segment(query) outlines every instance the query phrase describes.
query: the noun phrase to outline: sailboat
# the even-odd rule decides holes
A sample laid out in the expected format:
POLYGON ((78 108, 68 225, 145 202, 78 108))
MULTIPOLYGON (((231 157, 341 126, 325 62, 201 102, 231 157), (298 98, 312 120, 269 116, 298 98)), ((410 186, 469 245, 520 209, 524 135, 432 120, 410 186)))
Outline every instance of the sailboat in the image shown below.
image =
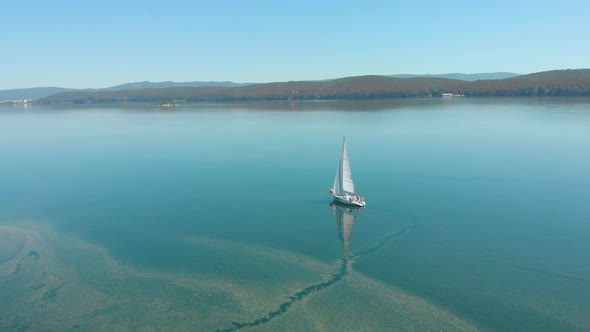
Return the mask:
POLYGON ((345 137, 343 137, 342 157, 338 166, 335 178, 333 188, 330 189, 330 193, 336 201, 353 206, 364 207, 366 204, 363 198, 356 193, 351 171, 345 137))

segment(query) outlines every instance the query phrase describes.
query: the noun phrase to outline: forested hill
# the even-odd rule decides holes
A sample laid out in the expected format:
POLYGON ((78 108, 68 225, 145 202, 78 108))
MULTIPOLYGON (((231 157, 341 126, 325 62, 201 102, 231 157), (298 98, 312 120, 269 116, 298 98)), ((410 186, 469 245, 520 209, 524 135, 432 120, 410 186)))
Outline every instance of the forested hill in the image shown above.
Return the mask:
POLYGON ((505 79, 493 80, 464 81, 440 78, 396 78, 384 76, 362 76, 323 81, 300 81, 269 83, 232 87, 181 87, 110 91, 76 91, 60 93, 38 100, 42 103, 94 103, 132 101, 184 100, 189 101, 246 101, 267 100, 350 99, 439 97, 444 93, 460 94, 469 97, 498 96, 590 96, 590 69, 576 69, 574 70, 559 70, 542 72, 505 79))
POLYGON ((434 77, 452 79, 462 80, 467 81, 472 81, 488 79, 502 79, 520 76, 520 74, 513 73, 507 72, 494 72, 492 73, 478 73, 470 74, 458 73, 436 74, 402 74, 388 75, 389 77, 404 78, 427 77, 434 77))

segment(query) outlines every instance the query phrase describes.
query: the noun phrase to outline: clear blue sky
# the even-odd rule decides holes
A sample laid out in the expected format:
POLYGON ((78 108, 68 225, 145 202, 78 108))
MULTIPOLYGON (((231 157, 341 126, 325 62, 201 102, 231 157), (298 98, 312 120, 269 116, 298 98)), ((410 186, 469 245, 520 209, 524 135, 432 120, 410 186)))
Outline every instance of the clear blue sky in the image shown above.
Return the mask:
POLYGON ((8 0, 0 3, 0 89, 46 86, 81 88, 97 88, 138 81, 193 81, 226 80, 238 82, 260 82, 321 79, 370 74, 477 72, 505 71, 527 73, 555 69, 590 67, 590 1, 403 1, 322 1, 148 1, 51 1, 8 0))

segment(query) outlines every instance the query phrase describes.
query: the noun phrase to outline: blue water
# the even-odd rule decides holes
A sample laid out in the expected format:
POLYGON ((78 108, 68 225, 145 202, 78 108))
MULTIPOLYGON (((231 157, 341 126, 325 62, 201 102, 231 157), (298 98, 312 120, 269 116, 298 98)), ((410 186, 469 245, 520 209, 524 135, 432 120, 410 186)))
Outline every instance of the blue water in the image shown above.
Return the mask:
MULTIPOLYGON (((256 263, 219 255, 208 246, 196 249, 174 239, 179 234, 204 238, 228 240, 288 252, 331 264, 344 256, 328 194, 338 164, 342 136, 346 134, 356 188, 367 200, 367 208, 358 212, 350 243, 352 253, 374 248, 354 261, 354 270, 364 276, 421 298, 482 329, 507 330, 588 330, 590 324, 590 99, 466 99, 448 99, 351 102, 218 104, 186 104, 166 111, 152 105, 0 107, 0 222, 31 221, 55 225, 57 231, 106 249, 118 261, 138 268, 164 272, 203 273, 255 282, 269 277, 256 263), (404 235, 387 242, 387 235, 402 231, 404 235)), ((309 296, 321 296, 320 289, 309 296)))

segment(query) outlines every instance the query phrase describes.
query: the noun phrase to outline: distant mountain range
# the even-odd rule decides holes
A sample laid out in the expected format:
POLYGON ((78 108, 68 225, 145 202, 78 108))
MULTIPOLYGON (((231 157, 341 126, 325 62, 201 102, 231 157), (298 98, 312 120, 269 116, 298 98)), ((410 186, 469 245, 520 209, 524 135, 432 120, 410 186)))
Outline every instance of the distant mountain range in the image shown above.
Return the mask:
POLYGON ((404 74, 388 75, 389 77, 402 78, 430 77, 431 78, 443 78, 450 79, 467 81, 486 80, 493 80, 510 78, 520 76, 520 74, 513 73, 507 72, 496 72, 492 73, 479 73, 469 74, 457 73, 435 74, 425 74, 421 75, 413 74, 404 74))
POLYGON ((12 89, 6 90, 0 90, 0 101, 7 100, 14 100, 31 99, 35 100, 58 93, 63 92, 74 91, 75 89, 62 88, 58 87, 37 87, 35 88, 12 89))
POLYGON ((238 83, 227 81, 205 81, 183 82, 174 82, 170 81, 160 82, 149 82, 145 81, 141 82, 130 83, 119 85, 112 87, 101 89, 95 89, 98 90, 112 91, 125 90, 131 90, 151 88, 161 88, 184 87, 202 87, 207 86, 228 87, 232 87, 243 86, 248 85, 253 83, 238 83))
MULTIPOLYGON (((149 82, 146 81, 142 82, 127 83, 111 87, 95 89, 79 89, 56 87, 43 87, 3 90, 0 90, 0 101, 5 100, 17 100, 28 99, 37 100, 57 93, 73 91, 105 91, 136 90, 150 88, 196 87, 202 87, 206 86, 215 87, 235 87, 249 85, 254 83, 238 83, 227 81, 205 81, 183 82, 174 82, 170 81, 160 82, 149 82)), ((503 72, 497 72, 495 73, 481 73, 471 74, 453 73, 432 75, 428 74, 423 75, 409 74, 388 75, 389 77, 404 78, 429 77, 430 78, 443 78, 468 81, 472 81, 486 79, 502 79, 519 76, 519 74, 503 72)))
MULTIPOLYGON (((439 76, 460 75, 464 80, 436 77, 437 75, 420 75, 404 78, 377 75, 352 77, 319 81, 298 81, 267 83, 199 82, 161 82, 157 83, 147 82, 130 83, 102 89, 89 89, 41 88, 6 90, 0 92, 0 101, 8 99, 32 99, 39 103, 94 103, 117 102, 159 102, 163 100, 206 101, 254 101, 277 100, 358 99, 385 98, 417 98, 439 97, 445 94, 460 95, 468 97, 491 96, 590 96, 590 69, 570 69, 542 72, 497 79, 500 75, 517 75, 508 73, 470 74, 443 74, 439 76), (470 81, 475 77, 496 77, 492 79, 470 81)), ((397 76, 405 77, 415 75, 405 74, 397 76)))
POLYGON ((122 102, 159 102, 163 100, 210 101, 255 101, 278 100, 316 100, 390 98, 419 98, 440 97, 444 94, 460 95, 468 97, 539 96, 590 96, 590 69, 550 71, 518 76, 504 79, 469 81, 432 77, 398 78, 385 76, 361 76, 322 81, 299 81, 253 84, 232 87, 216 86, 155 88, 124 90, 76 91, 58 93, 38 100, 39 103, 99 103, 122 102))
POLYGON ((55 87, 42 87, 4 90, 0 90, 0 101, 5 100, 17 100, 28 99, 37 100, 57 93, 73 91, 108 91, 131 90, 136 90, 150 88, 192 87, 214 86, 225 87, 234 87, 247 85, 252 83, 237 83, 226 81, 206 81, 184 82, 174 82, 170 81, 162 82, 146 82, 128 83, 111 87, 95 89, 78 89, 55 87))

